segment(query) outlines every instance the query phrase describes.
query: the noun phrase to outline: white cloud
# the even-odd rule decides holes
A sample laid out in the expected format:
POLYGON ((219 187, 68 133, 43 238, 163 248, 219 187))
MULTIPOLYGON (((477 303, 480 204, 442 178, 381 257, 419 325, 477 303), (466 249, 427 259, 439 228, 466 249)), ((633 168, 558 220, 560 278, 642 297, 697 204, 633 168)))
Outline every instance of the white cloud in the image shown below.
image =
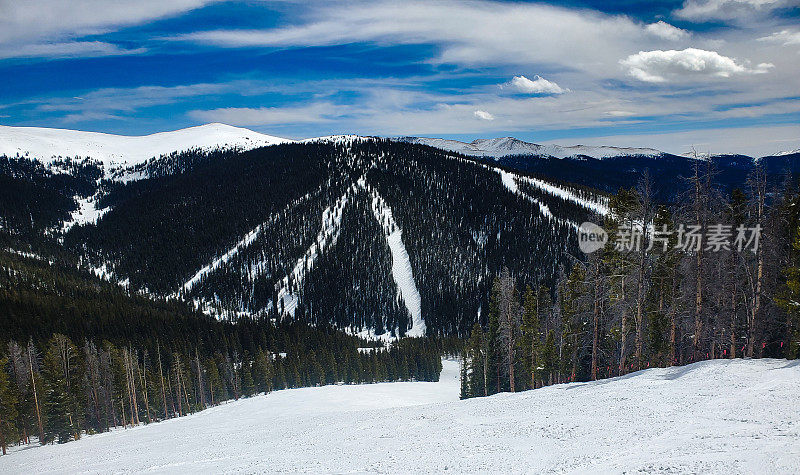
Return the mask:
POLYGON ((762 16, 771 12, 776 9, 799 5, 797 0, 685 0, 681 8, 672 13, 678 17, 696 21, 715 20, 740 20, 751 19, 755 16, 762 16))
POLYGON ((764 37, 758 38, 758 41, 765 41, 778 43, 782 43, 783 46, 789 46, 793 45, 800 44, 800 31, 783 30, 764 37))
POLYGON ((510 85, 521 92, 529 94, 562 94, 569 91, 568 89, 563 89, 557 84, 537 75, 531 80, 524 76, 516 76, 511 80, 510 85))
POLYGON ((165 87, 161 86, 143 86, 132 88, 105 88, 91 91, 76 97, 52 98, 44 98, 38 101, 30 101, 37 105, 37 110, 47 112, 73 112, 75 117, 88 116, 95 114, 115 112, 134 112, 143 108, 175 103, 185 100, 192 100, 202 96, 219 95, 230 93, 241 93, 252 86, 246 81, 234 81, 226 83, 203 83, 165 87))
POLYGON ((676 41, 687 38, 691 35, 688 31, 678 28, 663 21, 658 21, 658 22, 647 25, 646 30, 647 32, 660 38, 672 41, 676 41))
POLYGON ((735 74, 760 74, 768 72, 774 65, 765 63, 759 64, 754 70, 736 62, 733 58, 721 55, 717 52, 691 48, 681 50, 668 50, 640 51, 619 62, 628 69, 628 73, 635 78, 647 82, 666 82, 673 79, 688 78, 701 78, 716 77, 727 78, 735 74))
POLYGON ((475 110, 474 112, 474 116, 479 119, 489 121, 493 121, 495 118, 491 113, 481 110, 475 110))
POLYGON ((0 0, 0 41, 2 57, 49 57, 100 56, 139 53, 145 50, 136 48, 126 50, 111 44, 92 41, 79 41, 80 37, 105 33, 123 27, 136 25, 186 12, 217 0, 138 0, 134 2, 99 0, 0 0), (12 54, 16 50, 20 50, 19 54, 12 54))

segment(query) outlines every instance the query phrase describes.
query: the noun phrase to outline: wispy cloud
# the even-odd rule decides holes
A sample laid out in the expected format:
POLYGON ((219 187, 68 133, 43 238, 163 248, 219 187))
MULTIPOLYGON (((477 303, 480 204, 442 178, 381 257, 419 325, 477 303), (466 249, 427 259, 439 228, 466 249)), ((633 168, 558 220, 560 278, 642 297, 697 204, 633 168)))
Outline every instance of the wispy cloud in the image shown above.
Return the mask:
POLYGON ((345 111, 345 107, 326 102, 321 102, 299 106, 277 107, 241 108, 224 108, 209 110, 194 110, 187 113, 191 118, 205 122, 221 122, 232 125, 249 126, 307 124, 308 123, 320 124, 331 121, 342 116, 345 111))
POLYGON ((781 43, 783 46, 800 45, 800 31, 782 30, 783 31, 776 32, 764 37, 758 38, 758 41, 763 41, 777 43, 781 43))
POLYGON ((424 2, 413 0, 400 4, 383 0, 374 2, 359 2, 347 9, 337 4, 317 7, 294 21, 274 28, 253 30, 223 29, 174 35, 170 39, 229 48, 252 47, 304 47, 366 42, 382 45, 393 44, 433 44, 439 46, 439 54, 430 61, 461 64, 500 64, 560 63, 566 58, 571 58, 571 66, 580 69, 601 67, 615 62, 632 43, 655 45, 658 39, 646 32, 644 26, 624 16, 608 15, 588 10, 574 10, 546 5, 487 1, 459 2, 424 2))
POLYGON ((41 43, 26 44, 11 46, 0 45, 0 59, 7 58, 34 58, 38 57, 51 58, 90 57, 115 56, 138 54, 145 52, 145 48, 124 49, 110 43, 97 41, 73 41, 69 42, 41 43))
POLYGON ((695 21, 720 20, 744 20, 768 14, 777 9, 799 6, 797 0, 685 0, 681 8, 675 11, 674 16, 695 21))
POLYGON ((89 57, 143 53, 143 47, 127 48, 101 41, 81 40, 87 36, 102 34, 120 28, 139 24, 183 13, 210 3, 217 0, 139 0, 122 4, 101 0, 30 0, 26 1, 0 0, 0 58, 33 57, 53 58, 68 57, 89 57))

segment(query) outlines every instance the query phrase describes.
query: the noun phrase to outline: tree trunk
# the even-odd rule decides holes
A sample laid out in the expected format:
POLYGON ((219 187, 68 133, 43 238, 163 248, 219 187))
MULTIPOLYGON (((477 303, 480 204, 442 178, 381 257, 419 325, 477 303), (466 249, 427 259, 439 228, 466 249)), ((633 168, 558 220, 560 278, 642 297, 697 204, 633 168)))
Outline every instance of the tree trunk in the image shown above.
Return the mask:
POLYGON ((166 394, 164 382, 163 370, 161 358, 160 353, 160 347, 157 341, 157 351, 158 355, 159 373, 161 386, 162 402, 163 400, 164 419, 168 418, 168 414, 166 394))
POLYGON ((197 349, 195 349, 195 360, 197 368, 198 376, 198 389, 200 397, 200 403, 202 408, 205 408, 206 406, 205 394, 203 388, 202 374, 202 370, 197 349))
POLYGON ((754 304, 752 308, 752 313, 749 324, 748 333, 748 354, 747 356, 752 358, 754 355, 754 347, 757 325, 757 320, 760 308, 760 298, 762 290, 763 272, 764 263, 763 262, 763 254, 761 251, 761 247, 760 245, 757 251, 758 255, 758 260, 756 278, 756 285, 754 299, 754 304))
POLYGON ((731 297, 732 303, 731 301, 732 310, 730 322, 730 358, 732 359, 736 358, 736 316, 738 308, 736 301, 737 288, 735 283, 734 283, 732 296, 731 297))
POLYGON ((31 380, 31 383, 33 390, 35 406, 39 433, 39 441, 40 445, 44 445, 43 427, 38 397, 32 363, 33 357, 29 346, 29 364, 31 380))
POLYGON ((597 259, 595 267, 595 273, 594 277, 595 283, 594 287, 593 310, 593 330, 592 345, 591 368, 591 379, 596 380, 598 376, 598 354, 599 332, 600 304, 600 286, 599 263, 599 259, 597 259))
POLYGON ((152 422, 150 415, 149 406, 149 399, 147 389, 146 379, 143 373, 146 373, 146 353, 145 356, 144 366, 139 373, 140 386, 142 390, 144 401, 145 406, 146 416, 148 424, 152 422))
POLYGON ((2 414, 1 412, 0 414, 0 445, 2 448, 2 455, 7 455, 5 434, 3 429, 2 414))
POLYGON ((627 372, 626 369, 626 338, 628 330, 628 323, 627 312, 623 309, 622 319, 621 326, 621 347, 620 352, 619 371, 619 375, 623 375, 627 372))

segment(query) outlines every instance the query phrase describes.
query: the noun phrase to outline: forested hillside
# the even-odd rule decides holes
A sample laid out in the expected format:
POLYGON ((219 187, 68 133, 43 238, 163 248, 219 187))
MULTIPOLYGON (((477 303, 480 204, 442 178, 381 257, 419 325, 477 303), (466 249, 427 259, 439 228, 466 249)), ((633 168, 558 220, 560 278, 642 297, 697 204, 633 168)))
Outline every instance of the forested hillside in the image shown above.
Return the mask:
POLYGON ((488 306, 488 285, 503 265, 511 267, 526 283, 551 282, 576 252, 573 227, 593 214, 592 210, 535 186, 510 189, 499 170, 431 147, 374 139, 347 139, 283 145, 243 152, 205 152, 197 150, 167 156, 119 173, 137 180, 100 180, 95 207, 104 210, 101 220, 72 227, 64 236, 64 246, 83 264, 108 277, 160 297, 181 296, 207 312, 225 318, 262 314, 293 321, 334 323, 337 327, 382 334, 423 334, 465 335, 488 306), (393 267, 394 259, 407 259, 406 266, 393 267))
POLYGON ((624 188, 611 198, 603 226, 610 233, 604 246, 563 269, 554 287, 528 285, 506 268, 494 280, 488 321, 475 324, 463 355, 462 398, 541 387, 559 382, 597 380, 647 368, 681 365, 707 359, 749 357, 799 358, 800 354, 800 289, 798 215, 800 195, 793 181, 780 181, 758 166, 749 174, 745 188, 724 193, 715 178, 714 162, 697 161, 677 204, 663 205, 654 199, 655 183, 646 172, 635 187, 624 188))

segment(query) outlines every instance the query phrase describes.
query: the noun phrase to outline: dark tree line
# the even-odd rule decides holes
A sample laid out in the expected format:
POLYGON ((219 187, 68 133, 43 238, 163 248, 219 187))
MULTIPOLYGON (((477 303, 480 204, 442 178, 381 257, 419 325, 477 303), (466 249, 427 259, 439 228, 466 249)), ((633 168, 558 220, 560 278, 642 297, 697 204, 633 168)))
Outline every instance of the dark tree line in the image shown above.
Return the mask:
POLYGON ((62 442, 78 439, 81 435, 107 431, 113 428, 149 423, 189 414, 226 401, 282 389, 333 384, 353 384, 392 381, 437 381, 441 370, 440 349, 426 341, 403 341, 389 348, 365 348, 361 351, 330 352, 324 347, 301 352, 273 353, 261 347, 255 354, 232 351, 201 352, 198 348, 175 350, 157 344, 154 352, 130 346, 118 346, 106 340, 96 343, 87 339, 78 346, 64 334, 54 334, 46 343, 37 346, 31 339, 25 346, 12 339, 0 358, 0 440, 4 454, 8 444, 31 443, 32 438, 41 443, 62 442))
POLYGON ((472 397, 578 380, 583 381, 622 375, 632 371, 719 358, 800 357, 800 235, 798 217, 800 193, 788 178, 784 183, 772 183, 762 168, 755 168, 749 176, 744 190, 734 189, 727 195, 716 186, 713 162, 697 161, 679 202, 670 206, 657 203, 651 179, 645 174, 636 188, 620 190, 610 201, 611 212, 603 222, 610 235, 604 247, 579 259, 563 270, 554 288, 519 285, 521 279, 506 268, 494 281, 488 319, 475 324, 462 356, 462 397, 472 397), (638 238, 639 246, 629 245, 638 238), (760 229, 757 242, 755 229, 760 229))
POLYGON ((234 322, 220 321, 193 310, 180 300, 157 300, 130 292, 68 266, 35 257, 27 257, 0 251, 0 439, 4 445, 37 441, 65 441, 109 428, 156 421, 193 412, 224 401, 285 388, 387 381, 439 380, 442 352, 452 352, 456 342, 406 338, 385 348, 322 324, 313 326, 298 322, 276 322, 268 318, 241 318, 234 322))

